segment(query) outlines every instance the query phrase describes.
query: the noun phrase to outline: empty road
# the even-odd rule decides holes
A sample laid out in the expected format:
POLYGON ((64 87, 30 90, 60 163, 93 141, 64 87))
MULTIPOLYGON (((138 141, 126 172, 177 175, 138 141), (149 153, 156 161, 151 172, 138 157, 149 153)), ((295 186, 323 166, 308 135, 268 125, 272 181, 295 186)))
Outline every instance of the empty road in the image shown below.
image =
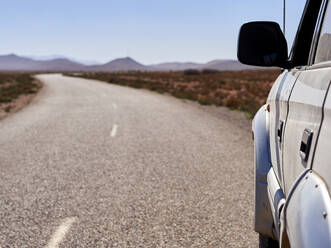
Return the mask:
POLYGON ((250 129, 250 121, 244 118, 242 114, 222 108, 208 107, 147 91, 112 85, 97 81, 66 77, 59 74, 37 76, 44 84, 44 88, 30 105, 0 122, 0 247, 194 247, 257 247, 257 236, 253 230, 253 152, 250 129))

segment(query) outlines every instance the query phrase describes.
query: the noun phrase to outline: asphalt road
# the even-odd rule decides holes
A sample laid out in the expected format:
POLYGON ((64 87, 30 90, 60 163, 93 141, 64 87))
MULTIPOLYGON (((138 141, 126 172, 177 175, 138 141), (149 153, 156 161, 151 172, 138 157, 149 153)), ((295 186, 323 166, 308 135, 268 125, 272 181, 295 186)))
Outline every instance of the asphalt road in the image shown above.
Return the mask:
POLYGON ((253 230, 253 153, 249 121, 239 113, 222 108, 200 106, 194 103, 147 91, 112 85, 96 81, 53 75, 39 75, 39 79, 45 84, 43 90, 29 106, 0 122, 0 247, 205 247, 257 247, 257 236, 253 230))

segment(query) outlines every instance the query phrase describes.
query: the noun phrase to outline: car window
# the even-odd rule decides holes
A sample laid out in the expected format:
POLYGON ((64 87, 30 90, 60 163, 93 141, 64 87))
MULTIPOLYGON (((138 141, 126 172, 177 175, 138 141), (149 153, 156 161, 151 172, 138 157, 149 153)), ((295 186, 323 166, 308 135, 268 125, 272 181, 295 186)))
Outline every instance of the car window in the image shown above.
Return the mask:
POLYGON ((316 0, 312 1, 307 1, 305 7, 304 13, 301 20, 295 39, 290 56, 291 67, 294 67, 306 65, 309 63, 309 58, 311 49, 311 45, 313 40, 315 30, 321 8, 322 0, 316 0))
POLYGON ((318 43, 317 48, 316 56, 315 59, 315 63, 325 62, 326 61, 330 61, 331 59, 331 7, 329 3, 324 17, 324 18, 322 26, 318 43))
POLYGON ((285 35, 288 45, 289 48, 292 48, 297 31, 301 20, 305 5, 306 5, 306 1, 288 1, 287 5, 286 18, 286 31, 285 35))

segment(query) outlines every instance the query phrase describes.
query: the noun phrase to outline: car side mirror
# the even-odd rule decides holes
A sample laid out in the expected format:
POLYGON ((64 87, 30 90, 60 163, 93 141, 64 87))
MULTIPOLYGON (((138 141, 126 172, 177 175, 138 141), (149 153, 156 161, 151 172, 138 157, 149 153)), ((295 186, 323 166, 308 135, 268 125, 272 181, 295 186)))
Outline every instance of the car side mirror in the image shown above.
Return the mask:
POLYGON ((278 23, 272 22, 250 22, 243 25, 240 30, 238 44, 238 49, 237 56, 239 61, 244 64, 256 66, 263 66, 268 67, 275 66, 284 68, 288 68, 288 52, 287 43, 282 31, 278 23))

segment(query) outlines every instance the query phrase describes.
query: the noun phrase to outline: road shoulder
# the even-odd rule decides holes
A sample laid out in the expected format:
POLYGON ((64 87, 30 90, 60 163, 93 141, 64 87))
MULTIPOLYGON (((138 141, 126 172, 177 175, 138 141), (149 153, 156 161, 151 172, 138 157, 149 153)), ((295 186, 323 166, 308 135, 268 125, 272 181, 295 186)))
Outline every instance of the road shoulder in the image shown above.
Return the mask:
POLYGON ((43 85, 41 81, 34 78, 34 79, 33 83, 37 85, 36 89, 37 91, 32 93, 28 93, 22 94, 15 99, 14 99, 9 102, 0 103, 0 120, 4 119, 13 114, 16 113, 21 110, 25 107, 29 105, 36 97, 38 95, 39 95, 43 88, 43 85))

